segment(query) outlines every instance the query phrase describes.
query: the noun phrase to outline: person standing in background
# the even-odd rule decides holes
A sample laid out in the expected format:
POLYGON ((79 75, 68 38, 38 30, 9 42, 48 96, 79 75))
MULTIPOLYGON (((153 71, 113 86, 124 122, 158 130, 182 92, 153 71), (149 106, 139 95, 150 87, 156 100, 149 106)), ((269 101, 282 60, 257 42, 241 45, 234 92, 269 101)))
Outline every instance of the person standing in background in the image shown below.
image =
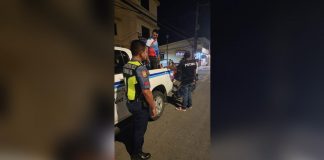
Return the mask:
POLYGON ((181 84, 181 88, 180 88, 183 97, 182 106, 175 109, 185 111, 191 108, 192 106, 192 101, 191 92, 194 86, 194 85, 196 78, 196 69, 197 67, 196 62, 194 59, 190 59, 191 55, 192 54, 188 51, 186 51, 183 58, 180 62, 177 68, 177 76, 179 80, 180 78, 181 84))
POLYGON ((160 56, 159 52, 158 37, 158 30, 156 29, 155 28, 152 32, 152 36, 146 41, 146 45, 148 48, 148 52, 151 68, 152 69, 156 69, 160 68, 160 56))

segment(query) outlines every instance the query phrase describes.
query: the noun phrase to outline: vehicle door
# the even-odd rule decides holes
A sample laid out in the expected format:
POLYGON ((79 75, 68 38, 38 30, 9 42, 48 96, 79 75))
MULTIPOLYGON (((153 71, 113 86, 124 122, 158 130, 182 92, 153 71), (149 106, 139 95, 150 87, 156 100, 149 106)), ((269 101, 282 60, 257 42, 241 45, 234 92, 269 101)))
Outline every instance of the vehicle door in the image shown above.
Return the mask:
POLYGON ((126 98, 126 90, 123 77, 122 70, 123 72, 123 67, 129 60, 129 58, 126 52, 119 50, 115 50, 115 66, 114 85, 114 93, 115 91, 114 98, 115 120, 115 124, 125 119, 131 115, 128 110, 126 104, 127 99, 126 98))

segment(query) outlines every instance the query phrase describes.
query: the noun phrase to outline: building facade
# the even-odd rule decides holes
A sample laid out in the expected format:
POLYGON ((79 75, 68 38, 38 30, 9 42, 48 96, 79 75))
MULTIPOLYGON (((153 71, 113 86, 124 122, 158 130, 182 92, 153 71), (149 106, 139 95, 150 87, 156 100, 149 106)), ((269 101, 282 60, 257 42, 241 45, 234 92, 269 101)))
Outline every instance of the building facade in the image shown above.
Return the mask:
POLYGON ((130 48, 130 42, 135 39, 144 38, 148 38, 150 35, 153 29, 158 29, 157 22, 157 8, 160 4, 159 0, 115 0, 114 3, 115 12, 114 25, 114 42, 115 46, 130 48))
MULTIPOLYGON (((183 57, 184 51, 188 51, 192 52, 194 43, 193 38, 188 38, 190 39, 187 39, 171 43, 167 45, 163 45, 159 47, 163 59, 164 60, 160 62, 162 63, 164 67, 167 63, 167 59, 171 60, 176 63, 180 63, 179 62, 183 57)), ((197 39, 197 51, 198 52, 194 53, 195 59, 199 60, 199 65, 203 65, 206 66, 210 65, 210 42, 207 38, 203 37, 201 37, 197 39)))

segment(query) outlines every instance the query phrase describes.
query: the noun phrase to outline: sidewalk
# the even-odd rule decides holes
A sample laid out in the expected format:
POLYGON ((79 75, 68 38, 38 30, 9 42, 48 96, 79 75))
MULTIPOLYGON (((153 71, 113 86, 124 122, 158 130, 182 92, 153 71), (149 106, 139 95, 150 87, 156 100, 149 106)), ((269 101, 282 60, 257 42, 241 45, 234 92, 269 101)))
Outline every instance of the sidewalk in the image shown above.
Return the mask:
POLYGON ((198 70, 210 70, 210 66, 200 66, 199 65, 198 70))

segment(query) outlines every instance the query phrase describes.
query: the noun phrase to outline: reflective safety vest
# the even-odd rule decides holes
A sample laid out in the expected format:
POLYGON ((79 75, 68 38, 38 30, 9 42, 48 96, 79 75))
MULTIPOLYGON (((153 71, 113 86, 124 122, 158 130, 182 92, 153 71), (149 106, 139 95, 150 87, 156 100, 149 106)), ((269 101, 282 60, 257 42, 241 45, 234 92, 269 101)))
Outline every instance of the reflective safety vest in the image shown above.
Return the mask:
POLYGON ((142 66, 142 64, 138 61, 129 61, 128 63, 124 65, 123 70, 123 74, 125 82, 126 86, 127 84, 127 89, 126 93, 127 95, 127 99, 131 101, 135 100, 140 97, 139 96, 141 92, 140 86, 139 85, 137 81, 136 73, 136 69, 140 66, 142 66))

